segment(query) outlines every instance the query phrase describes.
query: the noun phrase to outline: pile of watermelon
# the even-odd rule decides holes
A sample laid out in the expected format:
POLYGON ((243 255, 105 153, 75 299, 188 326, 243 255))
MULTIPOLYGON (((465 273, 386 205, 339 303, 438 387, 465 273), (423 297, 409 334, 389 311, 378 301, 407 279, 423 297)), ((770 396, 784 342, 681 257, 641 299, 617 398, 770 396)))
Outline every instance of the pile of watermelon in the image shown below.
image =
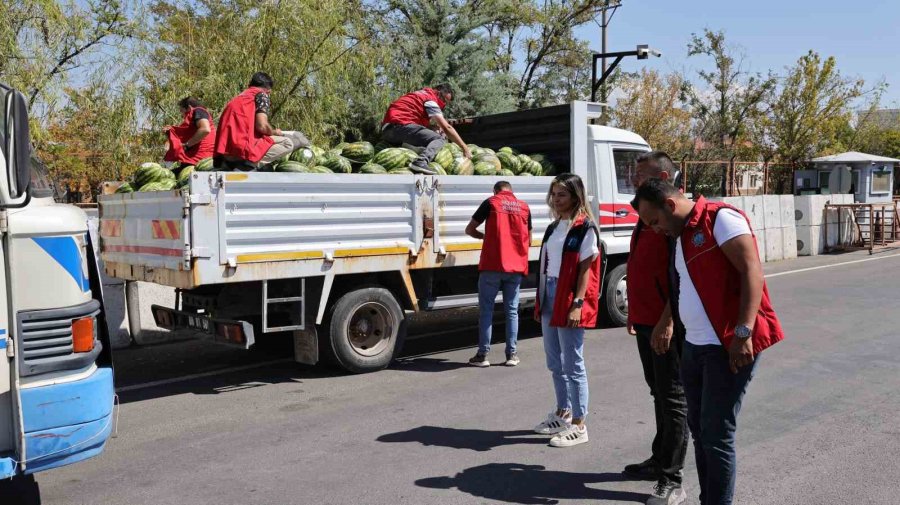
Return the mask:
POLYGON ((193 165, 182 165, 177 162, 167 169, 157 162, 147 162, 142 164, 133 174, 130 180, 119 186, 115 193, 124 193, 158 191, 167 191, 186 187, 190 181, 190 177, 194 172, 209 171, 213 169, 212 158, 206 158, 193 165))
POLYGON ((460 148, 454 144, 448 143, 437 154, 434 161, 445 169, 448 175, 463 175, 514 176, 533 176, 550 175, 555 173, 555 167, 542 155, 534 155, 530 156, 519 153, 509 147, 502 147, 497 151, 472 144, 467 144, 473 157, 469 160, 464 157, 460 148))

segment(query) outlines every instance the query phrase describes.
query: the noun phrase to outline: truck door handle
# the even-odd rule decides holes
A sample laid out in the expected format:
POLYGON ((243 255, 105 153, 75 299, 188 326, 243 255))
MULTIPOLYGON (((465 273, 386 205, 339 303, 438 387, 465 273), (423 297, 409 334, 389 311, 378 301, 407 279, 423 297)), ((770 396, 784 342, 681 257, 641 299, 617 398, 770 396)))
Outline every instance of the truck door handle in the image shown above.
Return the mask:
POLYGON ((629 212, 627 209, 620 209, 615 212, 615 216, 618 217, 624 217, 628 216, 629 212))

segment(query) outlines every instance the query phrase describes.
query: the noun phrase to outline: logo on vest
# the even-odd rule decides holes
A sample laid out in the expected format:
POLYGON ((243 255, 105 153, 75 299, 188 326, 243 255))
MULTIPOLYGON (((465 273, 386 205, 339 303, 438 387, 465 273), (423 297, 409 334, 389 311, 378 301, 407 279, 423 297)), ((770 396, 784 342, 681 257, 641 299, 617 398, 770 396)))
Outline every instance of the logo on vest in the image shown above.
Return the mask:
POLYGON ((706 238, 702 231, 697 231, 692 238, 692 244, 696 247, 700 247, 704 245, 706 241, 706 238))

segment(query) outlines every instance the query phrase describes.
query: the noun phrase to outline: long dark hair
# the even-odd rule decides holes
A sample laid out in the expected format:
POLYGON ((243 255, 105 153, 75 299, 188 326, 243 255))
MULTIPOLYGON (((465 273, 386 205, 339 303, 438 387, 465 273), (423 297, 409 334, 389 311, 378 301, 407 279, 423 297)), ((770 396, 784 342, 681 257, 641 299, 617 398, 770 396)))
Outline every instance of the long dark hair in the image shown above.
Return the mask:
POLYGON ((581 215, 586 215, 593 221, 594 217, 586 197, 586 193, 582 179, 577 174, 566 173, 556 176, 550 186, 547 196, 547 203, 550 208, 551 215, 556 219, 561 219, 552 205, 552 193, 554 186, 558 185, 564 188, 572 197, 575 201, 575 211, 572 217, 573 220, 581 215))

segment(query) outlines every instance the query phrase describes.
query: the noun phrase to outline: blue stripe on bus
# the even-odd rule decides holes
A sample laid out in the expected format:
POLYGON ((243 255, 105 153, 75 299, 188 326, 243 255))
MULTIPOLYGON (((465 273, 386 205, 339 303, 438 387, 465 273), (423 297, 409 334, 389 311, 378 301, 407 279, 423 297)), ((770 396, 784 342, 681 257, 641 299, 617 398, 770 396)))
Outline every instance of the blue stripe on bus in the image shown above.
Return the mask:
POLYGON ((83 291, 89 291, 89 280, 84 276, 82 268, 82 254, 79 246, 73 237, 68 236, 64 237, 35 237, 31 239, 65 269, 83 291))

